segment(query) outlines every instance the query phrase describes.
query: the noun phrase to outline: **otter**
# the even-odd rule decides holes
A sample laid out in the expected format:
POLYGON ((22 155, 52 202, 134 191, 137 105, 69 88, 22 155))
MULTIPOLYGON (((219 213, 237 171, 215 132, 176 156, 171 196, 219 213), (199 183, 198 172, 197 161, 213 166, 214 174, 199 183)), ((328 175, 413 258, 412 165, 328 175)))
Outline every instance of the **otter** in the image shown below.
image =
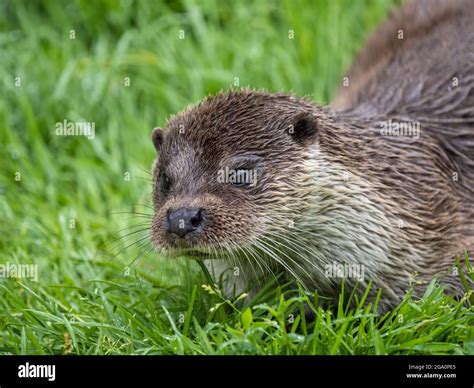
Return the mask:
POLYGON ((474 241, 474 12, 470 0, 414 0, 398 9, 376 30, 356 57, 332 104, 326 107, 295 95, 243 89, 221 92, 170 118, 163 129, 155 128, 151 138, 159 154, 152 170, 154 215, 150 232, 152 243, 163 256, 184 256, 204 261, 218 280, 230 267, 229 285, 245 289, 253 280, 282 273, 295 280, 305 288, 336 299, 344 279, 344 288, 363 292, 371 281, 369 297, 373 299, 378 289, 382 289, 379 308, 388 309, 396 305, 411 286, 419 295, 434 277, 439 278, 450 293, 461 294, 463 290, 457 272, 452 270, 456 258, 473 249, 474 241))

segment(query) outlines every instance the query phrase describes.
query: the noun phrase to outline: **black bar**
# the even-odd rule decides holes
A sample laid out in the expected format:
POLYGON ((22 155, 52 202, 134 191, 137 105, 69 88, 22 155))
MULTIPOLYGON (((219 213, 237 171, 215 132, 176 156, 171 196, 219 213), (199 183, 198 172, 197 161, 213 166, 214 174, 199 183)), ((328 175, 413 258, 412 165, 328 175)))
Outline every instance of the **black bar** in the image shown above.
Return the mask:
POLYGON ((80 385, 85 386, 101 384, 105 386, 142 385, 149 382, 156 386, 173 384, 173 380, 179 387, 189 380, 193 385, 200 384, 225 386, 230 385, 254 386, 261 382, 267 387, 272 383, 297 385, 310 383, 313 387, 344 386, 384 387, 389 386, 417 386, 436 387, 441 386, 474 387, 474 356, 272 356, 268 357, 256 356, 0 356, 0 388, 23 386, 61 386, 80 385), (52 365, 54 365, 54 381, 48 381, 53 380, 52 365), (32 377, 35 373, 44 377, 32 377))

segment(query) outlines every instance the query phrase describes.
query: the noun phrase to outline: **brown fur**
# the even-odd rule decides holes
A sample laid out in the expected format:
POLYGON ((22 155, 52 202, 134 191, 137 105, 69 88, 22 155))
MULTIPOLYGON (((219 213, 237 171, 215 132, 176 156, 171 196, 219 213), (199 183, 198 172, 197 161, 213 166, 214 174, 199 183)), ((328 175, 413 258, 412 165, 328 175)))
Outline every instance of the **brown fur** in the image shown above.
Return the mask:
MULTIPOLYGON (((363 265, 367 276, 360 282, 364 286, 370 281, 383 289, 382 307, 389 307, 400 300, 416 273, 423 284, 416 287, 420 292, 430 279, 437 275, 453 291, 460 291, 459 276, 449 271, 455 256, 473 248, 474 240, 474 91, 474 31, 471 1, 436 0, 437 7, 432 6, 433 1, 419 0, 406 4, 375 32, 358 56, 349 72, 349 88, 341 87, 332 107, 321 108, 307 100, 284 94, 272 94, 247 90, 219 94, 172 118, 164 130, 154 130, 154 141, 160 154, 154 169, 154 205, 156 210, 151 235, 153 243, 167 255, 182 249, 199 249, 213 258, 225 258, 230 267, 239 266, 246 278, 282 270, 298 279, 307 289, 318 289, 323 294, 338 295, 341 279, 327 276, 324 271, 331 263, 363 265), (180 207, 201 207, 206 209, 205 227, 201 233, 188 235, 183 239, 166 232, 166 213, 180 207), (244 188, 216 182, 217 171, 227 166, 232 168, 249 156, 255 161, 259 172, 257 186, 244 188), (420 138, 381 136, 380 125, 390 119, 396 122, 415 122, 420 124, 420 138), (163 170, 171 178, 172 188, 166 195, 156 188, 163 170), (397 38, 398 30, 403 30, 403 41, 397 38)), ((358 280, 349 278, 345 283, 353 287, 358 280)))

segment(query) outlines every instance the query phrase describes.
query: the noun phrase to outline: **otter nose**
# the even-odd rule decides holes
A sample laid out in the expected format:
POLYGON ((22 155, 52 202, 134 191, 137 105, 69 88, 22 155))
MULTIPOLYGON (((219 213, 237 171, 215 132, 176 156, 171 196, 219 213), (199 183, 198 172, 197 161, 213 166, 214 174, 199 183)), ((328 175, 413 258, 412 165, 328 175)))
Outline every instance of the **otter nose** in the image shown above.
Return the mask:
POLYGON ((198 208, 179 208, 179 209, 170 211, 168 215, 168 232, 178 235, 180 237, 184 237, 186 234, 195 230, 201 226, 203 222, 204 213, 204 209, 198 208))

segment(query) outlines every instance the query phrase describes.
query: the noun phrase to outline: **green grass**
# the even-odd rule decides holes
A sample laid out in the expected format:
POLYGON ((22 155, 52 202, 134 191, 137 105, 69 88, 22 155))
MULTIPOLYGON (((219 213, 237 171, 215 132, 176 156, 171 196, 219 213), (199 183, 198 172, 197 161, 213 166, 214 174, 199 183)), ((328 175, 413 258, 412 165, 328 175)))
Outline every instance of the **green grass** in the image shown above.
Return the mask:
POLYGON ((111 0, 99 2, 1 2, 0 7, 0 77, 2 89, 0 104, 0 263, 38 264, 38 283, 26 278, 0 278, 0 354, 452 354, 474 353, 473 311, 464 304, 450 299, 434 282, 420 301, 408 294, 400 306, 384 317, 377 316, 372 305, 363 304, 350 311, 343 300, 333 311, 321 307, 317 297, 268 284, 250 306, 243 300, 225 301, 194 262, 165 260, 146 250, 146 239, 137 245, 127 246, 146 236, 145 218, 136 218, 126 212, 150 213, 150 186, 148 171, 155 155, 150 139, 151 128, 164 124, 166 117, 207 95, 232 86, 238 76, 240 86, 291 91, 323 103, 329 101, 355 51, 395 1, 391 0, 335 1, 259 1, 252 3, 207 1, 199 5, 193 1, 121 2, 111 0), (95 121, 96 139, 54 136, 56 121, 95 121), (307 302, 316 310, 316 320, 308 323, 300 313, 307 302), (294 30, 295 39, 288 39, 288 30, 294 30), (180 30, 185 31, 185 39, 178 39, 180 30), (70 30, 75 30, 75 39, 70 39, 70 30), (131 86, 123 86, 127 76, 131 86))

